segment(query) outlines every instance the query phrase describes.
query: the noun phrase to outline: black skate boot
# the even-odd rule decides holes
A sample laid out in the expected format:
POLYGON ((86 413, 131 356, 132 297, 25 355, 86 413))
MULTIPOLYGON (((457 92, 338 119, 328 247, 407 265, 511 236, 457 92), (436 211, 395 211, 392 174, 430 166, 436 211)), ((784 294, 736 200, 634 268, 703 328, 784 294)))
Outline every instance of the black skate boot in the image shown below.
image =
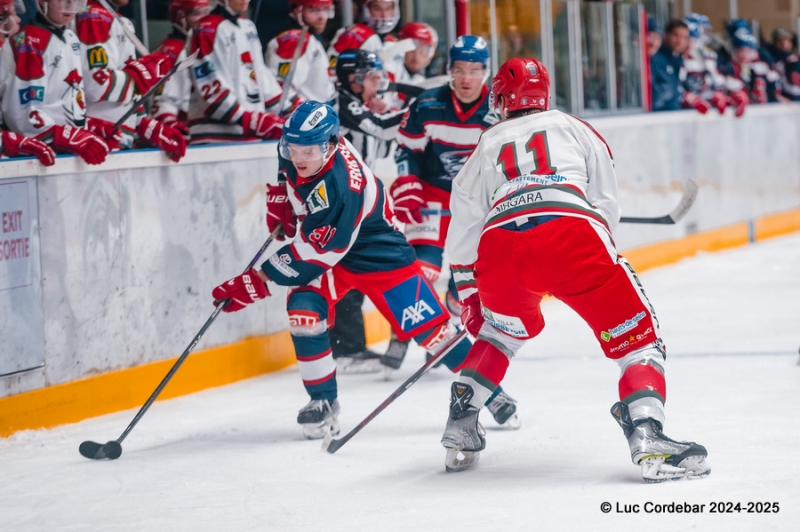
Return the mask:
POLYGON ((447 472, 456 472, 465 470, 477 463, 479 456, 479 452, 485 448, 485 432, 478 419, 480 410, 468 403, 474 394, 473 390, 470 385, 454 382, 451 387, 451 396, 450 411, 446 427, 441 440, 442 445, 447 449, 445 464, 447 472))
POLYGON ((337 367, 337 372, 344 374, 356 374, 375 373, 381 371, 381 355, 369 349, 365 349, 356 353, 345 355, 333 356, 337 367))
POLYGON ((380 362, 384 367, 387 377, 390 375, 392 370, 400 369, 406 355, 408 349, 409 341, 400 341, 396 335, 392 333, 388 348, 385 354, 380 358, 380 362))
POLYGON ((502 427, 512 430, 518 430, 521 426, 521 422, 517 414, 517 402, 502 390, 501 392, 485 405, 492 415, 496 423, 502 427))
POLYGON ((626 403, 618 402, 612 406, 611 413, 623 429, 631 450, 631 457, 634 464, 641 465, 643 479, 649 483, 663 482, 667 480, 692 479, 704 477, 710 474, 710 468, 706 463, 707 452, 704 447, 693 442, 679 442, 666 437, 662 432, 662 426, 659 421, 649 418, 632 421, 626 403))
POLYGON ((298 412, 297 423, 303 426, 304 436, 308 439, 318 439, 323 438, 327 432, 332 436, 337 436, 341 430, 338 421, 338 415, 340 411, 340 407, 337 398, 332 401, 324 400, 312 400, 298 412))

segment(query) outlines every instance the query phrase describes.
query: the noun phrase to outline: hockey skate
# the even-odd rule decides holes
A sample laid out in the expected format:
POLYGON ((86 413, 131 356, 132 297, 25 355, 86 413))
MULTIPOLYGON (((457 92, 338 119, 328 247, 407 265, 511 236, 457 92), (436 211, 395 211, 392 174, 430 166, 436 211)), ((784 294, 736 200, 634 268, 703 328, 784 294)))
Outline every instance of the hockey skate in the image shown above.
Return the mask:
POLYGON ((402 364, 408 349, 409 341, 400 341, 396 335, 392 333, 388 348, 385 354, 380 358, 380 362, 384 367, 385 377, 388 379, 393 370, 399 369, 402 364))
POLYGON ((480 410, 469 404, 469 401, 474 394, 471 386, 458 382, 454 382, 451 387, 451 396, 450 411, 446 427, 440 443, 446 448, 445 468, 447 472, 456 472, 465 470, 475 465, 478 461, 481 452, 485 447, 485 432, 478 419, 480 410))
POLYGON ((494 418, 495 422, 503 428, 511 430, 518 430, 521 426, 521 422, 517 414, 517 402, 502 390, 498 395, 491 400, 486 406, 494 418))
POLYGON ((337 368, 337 372, 344 374, 358 374, 375 373, 381 371, 381 355, 374 352, 369 349, 368 349, 349 355, 334 357, 337 368))
POLYGON ((340 426, 338 422, 338 415, 340 411, 340 407, 337 398, 332 401, 324 400, 312 400, 303 408, 299 412, 297 418, 297 423, 302 425, 304 436, 308 439, 321 439, 328 433, 332 436, 337 436, 340 431, 340 426))
POLYGON ((662 427, 659 421, 649 418, 632 421, 626 403, 618 402, 612 406, 611 413, 623 429, 631 450, 631 457, 634 464, 641 465, 643 479, 650 484, 669 480, 692 479, 699 478, 709 475, 711 470, 705 460, 707 452, 704 447, 693 442, 679 442, 666 437, 662 432, 662 427))

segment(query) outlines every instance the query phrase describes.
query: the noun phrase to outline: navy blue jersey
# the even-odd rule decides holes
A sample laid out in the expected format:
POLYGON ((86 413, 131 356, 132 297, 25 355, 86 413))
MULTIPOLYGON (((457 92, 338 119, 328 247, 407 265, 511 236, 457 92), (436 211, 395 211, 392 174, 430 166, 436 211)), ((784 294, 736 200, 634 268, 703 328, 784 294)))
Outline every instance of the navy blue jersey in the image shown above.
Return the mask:
POLYGON ((398 168, 398 175, 414 175, 420 179, 446 191, 451 192, 452 181, 466 162, 479 140, 481 133, 497 121, 496 115, 489 112, 488 99, 488 88, 484 87, 479 101, 466 110, 448 85, 423 92, 409 108, 400 127, 397 137, 398 148, 395 155, 398 168))
POLYGON ((348 141, 342 139, 335 153, 318 174, 311 178, 300 178, 291 162, 279 157, 281 173, 287 180, 290 201, 298 218, 298 231, 294 239, 262 264, 262 268, 268 277, 279 285, 302 286, 309 284, 338 263, 352 272, 363 273, 394 270, 412 264, 416 259, 414 251, 405 238, 391 223, 392 213, 381 182, 377 180, 348 141))
POLYGON ((680 77, 683 69, 683 58, 675 53, 664 43, 659 50, 650 59, 651 77, 652 111, 670 111, 680 109, 683 98, 683 89, 680 77))

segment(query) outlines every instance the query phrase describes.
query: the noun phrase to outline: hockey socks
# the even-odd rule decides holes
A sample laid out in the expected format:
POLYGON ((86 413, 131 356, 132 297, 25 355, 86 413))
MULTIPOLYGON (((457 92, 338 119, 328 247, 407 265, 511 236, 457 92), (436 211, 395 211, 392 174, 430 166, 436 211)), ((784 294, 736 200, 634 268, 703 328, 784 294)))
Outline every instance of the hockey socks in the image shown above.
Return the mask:
POLYGON ((663 423, 664 419, 664 414, 663 410, 666 399, 665 362, 666 358, 663 349, 656 343, 652 343, 617 360, 621 370, 619 382, 619 399, 626 404, 630 412, 630 416, 634 421, 643 418, 651 418, 663 423))
POLYGON ((479 338, 472 347, 461 369, 459 381, 470 386, 474 393, 469 403, 479 409, 503 391, 498 386, 504 377, 510 362, 508 356, 490 342, 479 338))

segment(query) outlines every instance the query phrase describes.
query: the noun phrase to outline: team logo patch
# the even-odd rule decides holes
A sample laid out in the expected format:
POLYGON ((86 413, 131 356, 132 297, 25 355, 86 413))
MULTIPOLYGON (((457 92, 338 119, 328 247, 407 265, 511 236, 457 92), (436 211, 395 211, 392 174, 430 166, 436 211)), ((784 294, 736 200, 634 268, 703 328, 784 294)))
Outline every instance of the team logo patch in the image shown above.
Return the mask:
POLYGON ((44 87, 40 86, 31 86, 24 89, 19 89, 19 97, 21 105, 25 105, 33 101, 43 102, 45 93, 44 87))
POLYGON ((443 315, 442 307, 438 299, 422 275, 416 275, 385 292, 384 297, 391 310, 394 317, 404 332, 408 332, 422 326, 443 315))
POLYGON ((109 59, 106 50, 101 46, 97 46, 92 48, 87 51, 87 55, 88 63, 90 68, 103 68, 107 67, 109 63, 109 59))
POLYGON ((216 71, 213 63, 207 61, 193 68, 195 77, 195 79, 201 79, 205 77, 216 71))
POLYGON ((521 338, 525 338, 529 336, 525 327, 521 320, 517 317, 504 315, 494 312, 489 309, 484 307, 482 313, 486 321, 495 328, 511 336, 521 338))
POLYGON ((285 79, 288 74, 289 71, 291 66, 291 62, 280 62, 278 68, 278 72, 277 70, 278 77, 283 78, 285 79))
POLYGON ((307 207, 310 214, 314 214, 328 208, 329 206, 328 194, 325 185, 324 181, 321 181, 312 191, 306 201, 307 207))
POLYGON ((646 317, 646 313, 643 310, 633 317, 618 325, 617 326, 606 331, 601 331, 600 335, 601 339, 607 342, 611 340, 611 338, 616 338, 633 329, 637 326, 639 322, 646 317))

